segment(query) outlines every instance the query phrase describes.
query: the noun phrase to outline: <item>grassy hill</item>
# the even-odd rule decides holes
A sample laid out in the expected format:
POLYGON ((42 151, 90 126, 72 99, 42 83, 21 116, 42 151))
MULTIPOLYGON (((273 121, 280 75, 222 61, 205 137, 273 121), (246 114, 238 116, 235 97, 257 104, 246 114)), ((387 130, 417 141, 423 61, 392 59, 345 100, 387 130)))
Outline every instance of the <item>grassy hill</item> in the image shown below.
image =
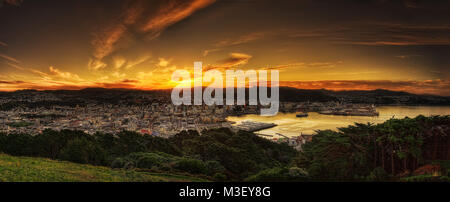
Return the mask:
POLYGON ((67 162, 61 161, 57 161, 41 158, 19 157, 15 157, 3 154, 0 154, 0 182, 166 182, 201 181, 203 180, 187 176, 153 173, 149 173, 121 170, 116 170, 105 167, 101 167, 67 162))

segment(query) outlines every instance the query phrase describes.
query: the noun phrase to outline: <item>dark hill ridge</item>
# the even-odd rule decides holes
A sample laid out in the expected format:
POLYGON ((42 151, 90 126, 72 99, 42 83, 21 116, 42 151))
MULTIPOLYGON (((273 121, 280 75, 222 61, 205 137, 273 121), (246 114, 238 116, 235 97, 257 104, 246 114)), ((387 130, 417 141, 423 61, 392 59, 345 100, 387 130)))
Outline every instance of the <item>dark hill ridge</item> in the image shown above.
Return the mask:
POLYGON ((328 91, 326 94, 337 98, 344 101, 354 103, 370 103, 382 105, 450 105, 450 97, 441 96, 433 95, 419 95, 406 92, 398 91, 392 91, 381 89, 366 91, 328 91))
MULTIPOLYGON (((323 89, 316 90, 300 89, 288 87, 280 87, 280 101, 285 102, 319 102, 340 101, 350 103, 365 103, 383 105, 450 105, 450 97, 431 95, 418 95, 405 92, 392 91, 381 89, 366 91, 361 90, 343 91, 334 91, 323 89)), ((26 90, 11 92, 0 92, 0 97, 5 97, 44 93, 52 94, 54 96, 66 99, 69 98, 74 101, 82 99, 108 103, 117 103, 121 100, 134 99, 144 97, 151 97, 155 99, 162 100, 170 99, 171 90, 148 90, 126 89, 87 88, 80 90, 48 90, 44 91, 26 90)), ((248 89, 246 89, 246 94, 248 97, 248 89)), ((224 88, 224 97, 226 92, 224 88)))

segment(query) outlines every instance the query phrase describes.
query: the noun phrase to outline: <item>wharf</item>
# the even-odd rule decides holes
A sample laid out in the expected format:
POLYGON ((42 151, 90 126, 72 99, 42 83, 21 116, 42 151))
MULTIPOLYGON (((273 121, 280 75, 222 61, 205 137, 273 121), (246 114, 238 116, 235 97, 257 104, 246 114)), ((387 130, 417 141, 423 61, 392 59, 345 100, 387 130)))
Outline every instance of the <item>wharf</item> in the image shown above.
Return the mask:
POLYGON ((277 126, 276 124, 272 123, 266 123, 247 121, 245 121, 240 124, 236 126, 233 127, 236 128, 234 129, 241 130, 249 132, 254 132, 270 128, 277 126))

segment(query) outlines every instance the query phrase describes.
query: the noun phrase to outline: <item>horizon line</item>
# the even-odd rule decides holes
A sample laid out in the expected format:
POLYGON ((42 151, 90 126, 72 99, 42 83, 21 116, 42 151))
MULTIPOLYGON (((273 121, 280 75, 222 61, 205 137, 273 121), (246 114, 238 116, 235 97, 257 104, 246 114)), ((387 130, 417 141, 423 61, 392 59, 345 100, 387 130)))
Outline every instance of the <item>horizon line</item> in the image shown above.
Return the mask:
MULTIPOLYGON (((0 88, 0 93, 11 93, 23 91, 36 91, 40 92, 51 91, 81 91, 91 89, 114 90, 118 90, 141 91, 166 91, 175 89, 173 88, 157 88, 153 89, 135 88, 120 88, 94 87, 86 87, 82 88, 76 88, 72 89, 68 88, 54 89, 18 89, 9 91, 1 90, 0 88)), ((315 89, 309 88, 298 88, 290 86, 279 86, 279 88, 290 88, 300 90, 305 90, 318 91, 322 90, 336 92, 353 92, 358 91, 367 92, 381 90, 393 92, 404 93, 415 95, 437 96, 444 97, 450 97, 450 95, 428 94, 421 94, 404 91, 398 90, 400 91, 381 88, 373 89, 345 89, 339 90, 335 89, 319 88, 315 89)), ((202 86, 202 88, 205 88, 209 86, 207 86, 202 86)), ((191 89, 195 88, 199 88, 197 87, 191 87, 191 89)), ((250 87, 245 87, 245 89, 249 89, 250 87)), ((253 86, 255 87, 251 87, 252 88, 257 87, 259 86, 253 86)), ((228 89, 225 87, 221 89, 228 89)), ((238 87, 234 87, 235 90, 238 87)))

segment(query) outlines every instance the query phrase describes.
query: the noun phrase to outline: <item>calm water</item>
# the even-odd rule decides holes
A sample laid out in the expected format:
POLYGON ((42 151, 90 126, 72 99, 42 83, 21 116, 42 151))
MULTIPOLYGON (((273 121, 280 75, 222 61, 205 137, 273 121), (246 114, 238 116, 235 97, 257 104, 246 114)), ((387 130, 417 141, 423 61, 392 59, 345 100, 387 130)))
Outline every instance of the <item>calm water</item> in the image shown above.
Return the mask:
POLYGON ((309 134, 313 134, 315 130, 319 130, 330 129, 334 130, 339 127, 345 127, 349 125, 353 125, 355 122, 362 123, 381 123, 393 117, 398 118, 410 117, 412 118, 421 115, 429 116, 434 115, 450 115, 450 106, 439 106, 435 107, 423 106, 385 106, 381 107, 377 107, 377 111, 381 114, 377 117, 351 116, 343 116, 323 115, 316 113, 309 113, 309 117, 303 118, 297 118, 295 113, 285 113, 287 114, 279 113, 278 115, 271 117, 265 117, 257 115, 249 115, 238 117, 228 117, 228 121, 234 121, 238 124, 243 121, 251 121, 271 123, 279 125, 270 129, 259 131, 260 134, 275 135, 278 133, 288 136, 298 136, 301 132, 309 134))

